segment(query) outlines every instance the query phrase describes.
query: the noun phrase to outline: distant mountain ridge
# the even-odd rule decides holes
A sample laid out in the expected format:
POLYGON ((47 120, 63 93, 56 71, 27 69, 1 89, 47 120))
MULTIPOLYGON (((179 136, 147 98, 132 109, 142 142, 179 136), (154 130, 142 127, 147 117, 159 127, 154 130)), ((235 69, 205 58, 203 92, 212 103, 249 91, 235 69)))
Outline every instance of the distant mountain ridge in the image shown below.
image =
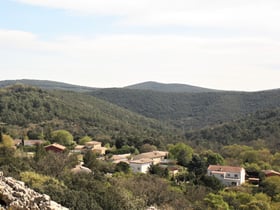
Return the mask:
POLYGON ((54 81, 44 80, 39 80, 25 79, 21 79, 19 80, 6 80, 0 81, 0 88, 3 87, 11 86, 17 84, 21 84, 33 86, 38 87, 43 89, 54 90, 52 89, 63 90, 79 92, 83 92, 92 91, 96 89, 96 88, 84 86, 74 85, 66 83, 54 81))
MULTIPOLYGON (((167 84, 157 82, 149 81, 145 82, 123 87, 123 89, 127 89, 148 90, 159 92, 176 93, 183 93, 181 92, 189 93, 212 92, 222 91, 221 90, 217 90, 200 87, 190 85, 173 83, 167 84)), ((77 85, 54 81, 46 80, 18 79, 20 80, 6 80, 0 81, 0 88, 9 86, 17 84, 21 84, 33 86, 38 87, 43 89, 54 90, 54 89, 59 90, 63 90, 79 92, 85 92, 103 89, 104 88, 100 88, 84 86, 77 85)))
POLYGON ((168 84, 151 81, 147 81, 149 82, 145 82, 132 85, 124 87, 124 88, 129 89, 146 90, 150 90, 159 92, 176 93, 192 93, 211 92, 216 92, 221 90, 217 90, 211 89, 195 86, 183 84, 174 83, 170 83, 168 84))

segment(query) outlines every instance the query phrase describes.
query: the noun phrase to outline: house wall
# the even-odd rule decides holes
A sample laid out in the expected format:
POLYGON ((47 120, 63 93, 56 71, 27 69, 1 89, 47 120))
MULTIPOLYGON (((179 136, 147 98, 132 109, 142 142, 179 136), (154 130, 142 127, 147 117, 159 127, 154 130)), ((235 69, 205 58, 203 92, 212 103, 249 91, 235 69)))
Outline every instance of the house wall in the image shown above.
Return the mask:
POLYGON ((130 167, 131 167, 133 172, 136 173, 147 173, 149 170, 149 166, 150 168, 151 163, 144 163, 140 164, 136 163, 130 163, 130 167))
POLYGON ((215 177, 223 183, 224 185, 229 186, 238 186, 244 183, 245 183, 245 170, 243 169, 242 168, 241 172, 221 172, 209 171, 208 169, 207 174, 209 176, 213 176, 215 177))

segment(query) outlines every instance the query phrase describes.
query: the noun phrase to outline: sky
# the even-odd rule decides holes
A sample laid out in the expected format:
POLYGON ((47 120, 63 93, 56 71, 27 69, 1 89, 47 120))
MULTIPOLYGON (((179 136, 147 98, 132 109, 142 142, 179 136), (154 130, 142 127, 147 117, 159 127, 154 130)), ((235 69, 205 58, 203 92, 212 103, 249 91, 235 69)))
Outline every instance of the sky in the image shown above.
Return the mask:
POLYGON ((254 91, 280 88, 280 0, 274 0, 139 0, 0 0, 0 80, 21 79, 35 79, 59 81, 79 85, 94 87, 121 87, 146 81, 155 81, 165 83, 178 83, 225 90, 231 90, 254 91))

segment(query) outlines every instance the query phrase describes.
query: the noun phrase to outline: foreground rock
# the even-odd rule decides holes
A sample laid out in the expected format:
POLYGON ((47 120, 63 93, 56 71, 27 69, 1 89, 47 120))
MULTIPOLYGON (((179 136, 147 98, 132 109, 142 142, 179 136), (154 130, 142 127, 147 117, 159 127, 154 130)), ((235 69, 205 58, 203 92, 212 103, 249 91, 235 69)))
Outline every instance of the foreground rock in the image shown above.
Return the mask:
POLYGON ((10 177, 5 177, 1 171, 0 174, 0 209, 24 210, 30 209, 35 210, 68 210, 68 209, 53 201, 52 201, 48 195, 38 193, 35 191, 25 186, 25 184, 10 177))

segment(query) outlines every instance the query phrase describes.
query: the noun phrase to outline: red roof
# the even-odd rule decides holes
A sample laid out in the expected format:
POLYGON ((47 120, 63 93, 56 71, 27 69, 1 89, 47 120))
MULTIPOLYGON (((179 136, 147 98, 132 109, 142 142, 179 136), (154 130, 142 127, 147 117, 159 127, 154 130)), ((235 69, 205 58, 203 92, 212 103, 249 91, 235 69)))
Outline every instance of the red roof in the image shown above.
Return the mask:
POLYGON ((47 149, 48 148, 54 147, 60 150, 64 150, 67 148, 65 146, 55 143, 52 144, 44 147, 47 149))
POLYGON ((225 166, 215 165, 210 165, 208 168, 209 171, 213 171, 226 172, 238 173, 242 171, 243 168, 241 167, 225 166))

